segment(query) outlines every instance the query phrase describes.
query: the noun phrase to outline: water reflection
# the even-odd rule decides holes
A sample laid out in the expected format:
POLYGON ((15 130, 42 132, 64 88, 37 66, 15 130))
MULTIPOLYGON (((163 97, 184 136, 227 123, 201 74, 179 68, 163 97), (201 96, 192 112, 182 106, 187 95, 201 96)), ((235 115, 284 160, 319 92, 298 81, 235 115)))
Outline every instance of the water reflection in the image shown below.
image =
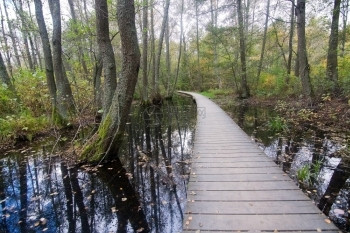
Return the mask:
POLYGON ((52 148, 56 140, 50 140, 28 148, 10 151, 0 157, 0 207, 1 213, 0 232, 22 233, 27 232, 121 232, 180 232, 182 228, 183 209, 186 203, 186 186, 189 170, 187 165, 190 158, 196 113, 196 107, 192 104, 190 99, 175 99, 174 103, 166 102, 162 107, 134 108, 127 129, 127 139, 120 160, 102 163, 95 167, 84 166, 81 170, 64 162, 52 148))
POLYGON ((271 109, 259 107, 253 107, 245 105, 226 107, 225 110, 231 114, 234 119, 247 134, 251 135, 268 156, 274 159, 276 163, 281 165, 281 168, 291 176, 316 203, 321 210, 326 214, 342 229, 350 232, 350 224, 349 220, 350 210, 350 163, 339 154, 346 152, 348 137, 348 132, 328 132, 313 128, 304 128, 301 130, 296 127, 288 130, 276 132, 268 126, 272 119, 276 119, 277 114, 271 109), (305 171, 306 179, 301 183, 297 173, 301 174, 301 171, 305 171))

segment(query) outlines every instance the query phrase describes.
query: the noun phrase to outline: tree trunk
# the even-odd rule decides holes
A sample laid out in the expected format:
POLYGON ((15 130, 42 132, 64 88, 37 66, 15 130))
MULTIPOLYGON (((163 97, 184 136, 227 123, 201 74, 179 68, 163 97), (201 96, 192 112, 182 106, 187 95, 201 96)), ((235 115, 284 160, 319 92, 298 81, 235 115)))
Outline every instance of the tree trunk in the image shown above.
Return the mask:
POLYGON ((35 13, 39 29, 39 31, 42 43, 42 47, 44 55, 45 65, 45 70, 48 88, 49 90, 52 107, 54 112, 56 111, 57 97, 56 90, 57 92, 54 76, 53 62, 50 43, 44 19, 41 0, 34 0, 35 8, 35 13))
POLYGON ((222 87, 222 80, 219 74, 218 69, 218 61, 217 42, 217 36, 216 32, 217 26, 217 19, 218 13, 217 15, 218 5, 218 1, 216 0, 210 0, 211 16, 211 28, 213 36, 213 45, 214 61, 213 66, 214 64, 214 75, 218 83, 218 88, 221 89, 222 87))
POLYGON ((266 15, 264 28, 264 32, 262 44, 262 48, 261 52, 260 57, 257 74, 257 78, 256 79, 258 85, 260 77, 260 76, 262 68, 265 51, 266 42, 267 38, 267 33, 269 17, 270 7, 270 0, 267 1, 266 11, 266 15))
POLYGON ((155 96, 155 90, 156 82, 155 78, 156 70, 156 64, 155 45, 155 39, 154 20, 154 9, 153 4, 154 6, 154 0, 152 0, 151 9, 151 61, 152 59, 151 65, 152 63, 151 70, 152 70, 151 75, 152 73, 151 82, 151 96, 155 96))
POLYGON ((5 32, 4 17, 2 10, 1 3, 0 5, 1 25, 1 29, 4 42, 5 47, 6 49, 5 54, 7 65, 9 72, 9 74, 12 78, 13 76, 12 65, 11 60, 11 56, 9 46, 7 40, 7 36, 5 32))
MULTIPOLYGON (((79 38, 77 42, 79 44, 77 45, 78 51, 78 57, 83 69, 84 75, 86 80, 88 78, 89 74, 85 60, 85 58, 83 50, 81 43, 81 38, 79 38)), ((78 34, 78 32, 76 28, 77 21, 78 23, 77 18, 75 12, 73 0, 68 0, 69 5, 72 18, 74 26, 74 31, 77 36, 78 34)))
POLYGON ((15 37, 13 26, 11 20, 9 18, 7 9, 8 7, 6 3, 6 1, 4 1, 4 9, 8 26, 9 32, 11 39, 13 48, 15 55, 16 60, 18 68, 22 67, 21 66, 20 55, 19 57, 18 47, 16 41, 16 35, 15 37))
POLYGON ((294 35, 295 19, 294 14, 295 4, 295 0, 291 0, 291 4, 292 4, 291 8, 290 25, 290 30, 288 48, 288 53, 287 70, 287 74, 286 83, 289 84, 289 80, 291 72, 291 68, 293 53, 293 39, 294 35))
POLYGON ((340 10, 341 0, 334 0, 334 6, 332 20, 330 37, 329 38, 329 43, 327 59, 327 77, 332 83, 332 87, 333 93, 337 93, 335 92, 339 89, 338 82, 338 52, 337 54, 338 48, 338 34, 339 20, 340 10))
POLYGON ((121 76, 114 94, 112 104, 108 113, 101 123, 97 133, 87 142, 81 157, 92 162, 97 162, 105 159, 109 159, 118 156, 118 152, 121 146, 126 123, 128 119, 139 71, 140 61, 140 53, 138 45, 137 33, 135 23, 135 15, 134 0, 118 0, 117 7, 117 16, 121 39, 122 59, 122 67, 121 76))
POLYGON ((182 40, 183 34, 183 22, 184 4, 184 0, 181 0, 181 8, 180 25, 180 32, 179 45, 179 49, 177 63, 176 73, 174 85, 171 95, 173 95, 173 93, 175 90, 177 83, 179 75, 180 65, 182 53, 182 46, 183 38, 182 40))
POLYGON ((109 22, 108 11, 107 0, 96 0, 95 3, 96 16, 97 36, 99 51, 102 57, 102 61, 104 74, 104 88, 103 111, 103 116, 104 118, 107 114, 111 105, 113 95, 116 89, 117 84, 116 79, 117 79, 115 59, 113 49, 109 35, 109 22))
POLYGON ((167 96, 169 96, 170 92, 171 74, 171 69, 170 52, 170 37, 169 20, 167 20, 165 33, 165 37, 166 53, 166 69, 167 83, 166 88, 167 92, 167 96))
POLYGON ((148 30, 148 0, 143 0, 143 22, 142 41, 143 39, 142 46, 142 51, 143 49, 142 56, 142 79, 143 83, 142 92, 142 98, 143 102, 147 102, 148 100, 148 30))
POLYGON ((342 11, 343 19, 342 31, 341 42, 341 56, 343 57, 345 53, 345 47, 347 31, 347 24, 348 16, 349 4, 349 0, 345 0, 341 3, 343 3, 343 13, 342 11))
POLYGON ((49 5, 52 18, 53 26, 52 42, 53 50, 52 56, 53 60, 53 65, 57 88, 57 104, 58 110, 64 121, 68 120, 68 116, 75 112, 74 105, 74 101, 69 81, 68 80, 63 66, 62 53, 61 34, 62 36, 61 25, 61 21, 60 0, 49 0, 49 5))
POLYGON ((240 94, 242 98, 249 98, 250 95, 248 86, 247 81, 247 77, 246 58, 246 47, 245 42, 244 27, 243 23, 242 4, 242 0, 237 0, 237 9, 239 25, 239 30, 240 50, 241 70, 241 92, 240 94))
POLYGON ((165 32, 168 19, 168 13, 170 2, 170 0, 166 0, 165 6, 164 9, 164 14, 162 22, 161 30, 158 43, 158 47, 156 59, 155 80, 155 96, 153 97, 158 97, 160 93, 159 87, 160 77, 160 63, 162 50, 164 37, 165 32))
POLYGON ((311 100, 313 96, 313 92, 311 84, 310 75, 310 67, 308 63, 306 44, 305 27, 305 4, 306 6, 305 0, 298 0, 297 3, 296 11, 297 21, 298 43, 298 51, 299 73, 302 84, 302 87, 304 96, 310 100, 311 100))
POLYGON ((21 21, 21 27, 22 25, 21 31, 23 36, 23 40, 26 56, 29 65, 29 69, 33 71, 34 71, 34 66, 30 51, 28 42, 29 32, 24 14, 22 0, 20 0, 18 1, 19 5, 18 7, 15 0, 12 0, 13 4, 15 7, 16 13, 18 14, 21 21))
POLYGON ((0 54, 0 78, 1 82, 7 85, 8 87, 9 88, 13 90, 13 86, 10 78, 6 69, 6 68, 1 52, 0 54))
POLYGON ((200 55, 199 38, 199 13, 198 4, 199 4, 197 0, 196 0, 195 7, 196 7, 195 12, 196 10, 196 39, 197 57, 197 72, 199 84, 198 86, 200 91, 202 91, 203 81, 203 76, 201 75, 200 68, 200 55))

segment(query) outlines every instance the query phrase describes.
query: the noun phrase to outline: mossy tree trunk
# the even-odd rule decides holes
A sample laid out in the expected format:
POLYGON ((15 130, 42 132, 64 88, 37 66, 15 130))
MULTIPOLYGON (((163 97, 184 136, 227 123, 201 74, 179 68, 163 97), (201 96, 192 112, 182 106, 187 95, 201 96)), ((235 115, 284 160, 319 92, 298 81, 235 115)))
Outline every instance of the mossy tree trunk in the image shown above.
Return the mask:
POLYGON ((119 80, 118 85, 114 93, 113 99, 109 110, 102 122, 96 134, 88 141, 83 150, 81 158, 90 162, 98 162, 107 159, 111 159, 117 156, 122 142, 125 126, 129 116, 130 109, 137 80, 140 64, 140 53, 138 44, 137 33, 135 25, 135 15, 134 0, 118 0, 117 7, 117 16, 121 39, 122 59, 122 67, 121 76, 119 80))

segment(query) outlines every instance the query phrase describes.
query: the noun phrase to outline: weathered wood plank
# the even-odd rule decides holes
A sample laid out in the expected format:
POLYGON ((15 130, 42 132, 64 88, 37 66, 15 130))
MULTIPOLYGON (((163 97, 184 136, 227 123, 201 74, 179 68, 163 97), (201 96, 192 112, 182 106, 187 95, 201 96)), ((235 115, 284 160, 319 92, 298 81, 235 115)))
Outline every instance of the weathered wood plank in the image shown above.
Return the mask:
POLYGON ((265 190, 263 191, 196 191, 194 195, 189 195, 188 198, 189 200, 202 201, 216 201, 220 202, 225 201, 238 201, 236 200, 243 201, 291 201, 310 200, 305 194, 298 190, 265 190))
POLYGON ((225 182, 224 184, 221 182, 192 182, 194 181, 189 182, 188 186, 188 190, 191 191, 236 191, 240 190, 241 191, 264 190, 299 190, 299 189, 295 184, 295 183, 289 180, 285 180, 283 181, 276 181, 254 182, 256 181, 250 182, 225 182))
POLYGON ((317 212, 318 210, 316 206, 309 200, 304 201, 275 201, 255 202, 257 201, 242 202, 238 201, 234 202, 198 202, 188 203, 186 212, 189 214, 208 214, 231 215, 260 215, 275 214, 279 215, 284 214, 312 214, 317 212))
POLYGON ((232 232, 237 231, 276 231, 317 231, 317 229, 322 230, 338 230, 333 224, 327 224, 324 220, 326 216, 318 214, 305 214, 283 215, 219 215, 215 214, 213 215, 191 215, 192 219, 187 226, 185 223, 185 229, 208 231, 228 231, 232 232))
POLYGON ((279 167, 266 167, 260 168, 262 167, 254 168, 222 168, 220 169, 214 168, 194 167, 192 167, 191 172, 192 175, 203 175, 201 174, 208 175, 217 175, 244 174, 278 174, 285 175, 287 174, 283 173, 279 167))
POLYGON ((291 179, 287 176, 282 176, 278 174, 223 174, 219 175, 215 174, 211 175, 200 174, 198 175, 191 175, 190 181, 193 182, 241 182, 262 181, 284 181, 289 180, 291 179))
POLYGON ((222 163, 218 162, 208 163, 192 163, 192 167, 196 167, 215 168, 213 167, 220 168, 239 168, 263 167, 277 167, 277 165, 271 161, 267 161, 263 162, 238 162, 234 163, 232 162, 222 163))

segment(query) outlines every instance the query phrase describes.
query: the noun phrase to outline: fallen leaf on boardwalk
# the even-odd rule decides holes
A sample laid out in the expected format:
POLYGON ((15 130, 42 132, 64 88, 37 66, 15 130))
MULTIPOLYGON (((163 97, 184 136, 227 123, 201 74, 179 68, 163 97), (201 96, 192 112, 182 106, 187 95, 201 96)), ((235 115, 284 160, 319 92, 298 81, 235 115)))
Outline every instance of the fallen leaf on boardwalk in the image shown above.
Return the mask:
POLYGON ((198 226, 203 227, 203 224, 201 223, 198 224, 200 225, 198 226))
POLYGON ((344 210, 340 209, 334 209, 334 213, 338 215, 344 215, 345 214, 344 210))
POLYGON ((319 228, 317 228, 317 232, 321 232, 323 231, 319 228))
POLYGON ((185 225, 189 225, 191 223, 188 221, 186 221, 185 225))
POLYGON ((198 230, 194 233, 200 233, 200 230, 198 230))
POLYGON ((277 228, 276 230, 275 228, 274 232, 278 232, 277 228))
POLYGON ((324 219, 325 222, 329 224, 332 222, 328 219, 324 219))
POLYGON ((192 220, 192 216, 191 215, 188 219, 190 222, 192 220))
POLYGON ((192 192, 191 190, 190 195, 196 195, 196 194, 193 190, 192 192))

